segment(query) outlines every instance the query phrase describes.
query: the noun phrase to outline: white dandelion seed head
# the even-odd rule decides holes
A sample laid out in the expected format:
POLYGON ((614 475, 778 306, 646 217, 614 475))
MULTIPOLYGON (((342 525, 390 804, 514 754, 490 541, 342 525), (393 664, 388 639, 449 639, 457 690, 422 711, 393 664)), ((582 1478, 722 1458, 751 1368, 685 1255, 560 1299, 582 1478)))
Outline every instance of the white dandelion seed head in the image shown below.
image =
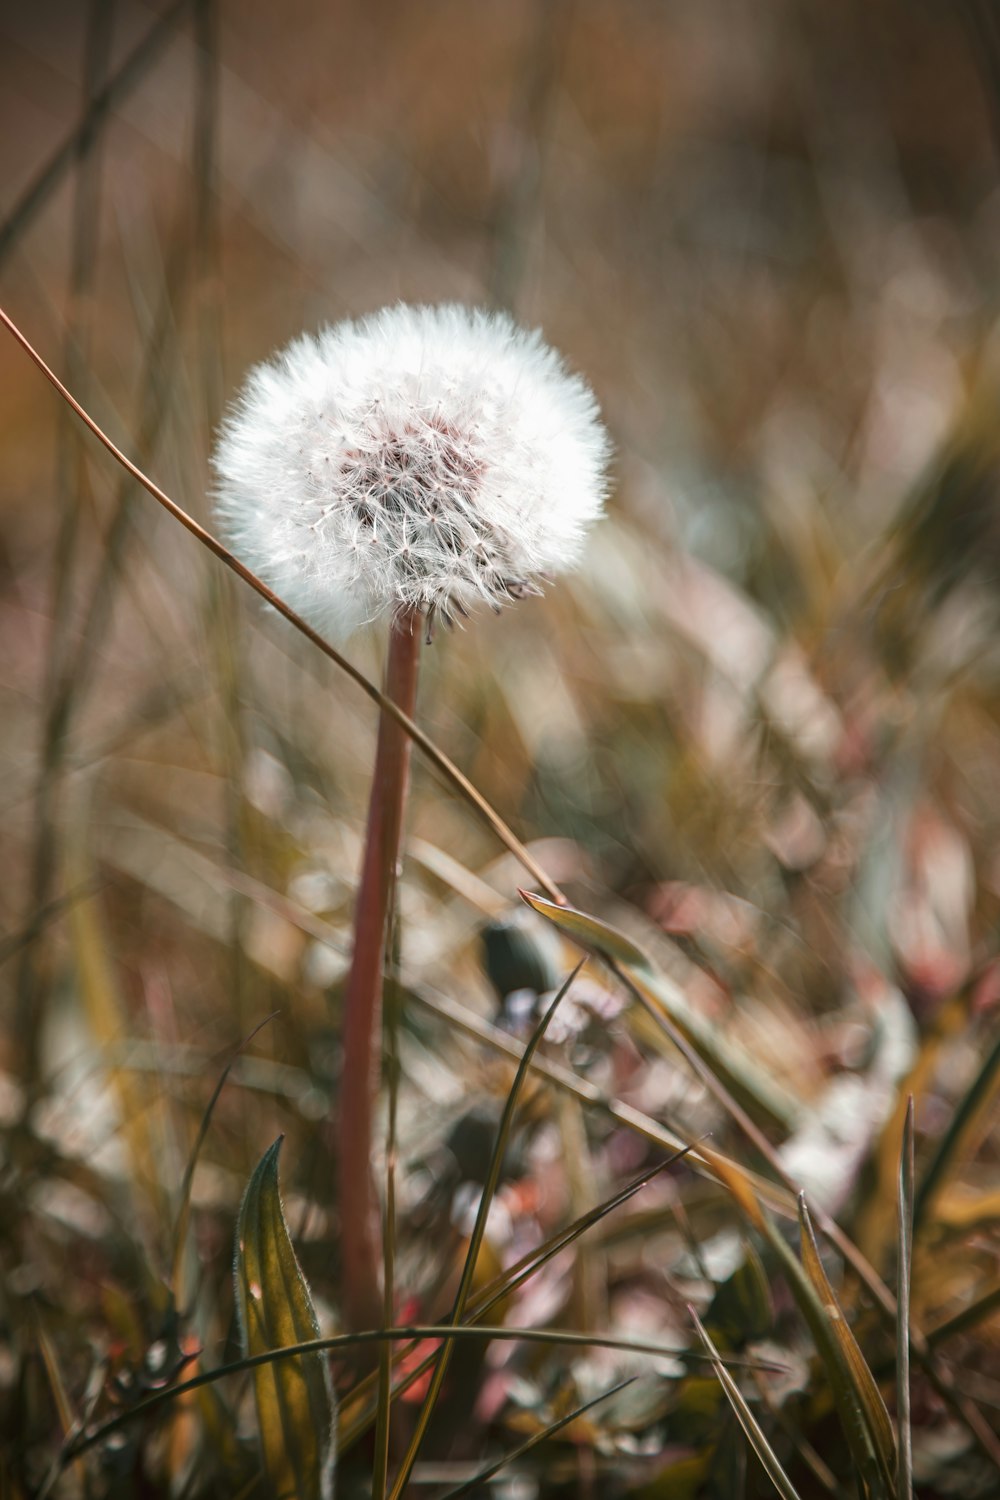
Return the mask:
POLYGON ((255 367, 223 423, 214 458, 217 515, 224 537, 240 558, 314 625, 340 637, 387 613, 413 609, 450 618, 484 600, 496 606, 536 590, 539 576, 560 574, 577 562, 588 526, 602 514, 610 445, 591 391, 534 332, 523 331, 506 315, 458 306, 397 306, 296 339, 272 359, 255 367))

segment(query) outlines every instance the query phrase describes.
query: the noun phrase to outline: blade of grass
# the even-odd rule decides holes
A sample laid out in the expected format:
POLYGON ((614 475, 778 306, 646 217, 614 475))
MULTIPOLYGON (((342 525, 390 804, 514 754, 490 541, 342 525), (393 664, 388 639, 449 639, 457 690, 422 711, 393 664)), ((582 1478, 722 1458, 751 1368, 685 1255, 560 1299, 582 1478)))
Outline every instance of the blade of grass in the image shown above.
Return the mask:
MULTIPOLYGON (((109 1368, 105 1355, 95 1361, 88 1382, 84 1413, 65 1433, 64 1444, 81 1431, 89 1424, 100 1401, 105 1385, 109 1368)), ((37 1491, 36 1500, 47 1500, 57 1484, 64 1467, 60 1450, 52 1456, 47 1473, 37 1491)), ((86 1468, 80 1460, 75 1460, 74 1466, 83 1494, 87 1495, 87 1479, 86 1468)), ((0 1496, 7 1500, 5 1493, 0 1488, 0 1496)))
MULTIPOLYGON (((693 1148, 687 1147, 647 1170, 611 1198, 588 1212, 529 1252, 486 1286, 469 1301, 465 1319, 471 1324, 479 1321, 513 1293, 517 1288, 587 1231, 641 1190, 646 1184, 688 1153, 693 1148)), ((393 1399, 402 1394, 428 1370, 436 1358, 436 1352, 429 1355, 397 1382, 392 1392, 393 1399)), ((342 1440, 345 1449, 368 1430, 370 1415, 343 1429, 342 1440)), ((363 1396, 373 1377, 366 1377, 353 1390, 346 1400, 356 1402, 363 1396)), ((394 1358, 402 1359, 408 1351, 402 1349, 394 1358)))
MULTIPOLYGON (((345 1351, 381 1341, 408 1342, 439 1339, 446 1343, 465 1340, 489 1340, 582 1348, 602 1348, 660 1359, 708 1358, 686 1348, 647 1341, 569 1330, 555 1330, 497 1325, 476 1325, 432 1324, 410 1325, 326 1337, 271 1349, 222 1365, 154 1393, 88 1431, 74 1436, 64 1447, 60 1460, 62 1468, 125 1426, 178 1397, 232 1375, 243 1374, 272 1363, 317 1353, 345 1351)), ((726 1360, 727 1366, 781 1370, 785 1368, 768 1361, 726 1360)))
MULTIPOLYGON (((694 1167, 703 1173, 708 1168, 697 1147, 688 1147, 666 1127, 626 1103, 602 1094, 590 1081, 576 1075, 553 1060, 536 1054, 531 1061, 531 1070, 627 1130, 666 1151, 691 1150, 694 1167)), ((523 1048, 508 1034, 439 991, 404 978, 397 964, 386 971, 405 988, 406 997, 470 1038, 519 1062, 523 1048)), ((340 954, 345 950, 337 932, 321 919, 245 875, 216 867, 218 877, 237 884, 253 899, 340 954)), ((754 1173, 746 1173, 757 1194, 778 1213, 794 1219, 796 1212, 793 1193, 754 1173)))
MULTIPOLYGON (((16 980, 18 1048, 21 1054, 19 1070, 29 1102, 37 1087, 41 1030, 52 982, 45 924, 39 918, 49 902, 58 873, 60 764, 66 752, 65 728, 51 712, 59 692, 74 601, 74 577, 81 510, 89 487, 84 436, 64 409, 57 424, 57 488, 60 511, 50 582, 51 620, 44 684, 45 717, 39 769, 35 788, 28 907, 33 940, 22 949, 16 980)), ((94 307, 93 287, 98 256, 103 160, 99 132, 88 130, 79 142, 73 186, 71 259, 64 350, 64 366, 67 382, 89 395, 94 307)), ((88 120, 90 102, 106 76, 114 28, 114 6, 107 0, 91 0, 87 8, 83 76, 83 120, 88 120)))
POLYGON ((500 1302, 508 1297, 546 1264, 635 1195, 654 1178, 688 1155, 693 1147, 687 1146, 664 1161, 645 1171, 612 1197, 576 1219, 572 1224, 529 1252, 519 1261, 505 1271, 502 1277, 490 1284, 469 1304, 469 1317, 482 1318, 500 1302))
POLYGON ((988 1189, 982 1192, 969 1191, 958 1185, 954 1191, 946 1190, 935 1198, 934 1228, 935 1234, 935 1244, 944 1247, 958 1238, 978 1230, 988 1232, 1000 1222, 1000 1189, 988 1189))
POLYGON ((783 1468, 738 1386, 722 1362, 717 1349, 694 1308, 688 1307, 695 1328, 713 1362, 713 1368, 740 1425, 766 1473, 784 1500, 800 1500, 798 1493, 783 1468))
POLYGON ((906 1112, 899 1165, 898 1206, 898 1238, 897 1329, 897 1415, 899 1458, 896 1490, 897 1500, 913 1500, 909 1336, 914 1190, 914 1100, 910 1094, 906 1112))
POLYGON ((58 393, 121 466, 189 532, 288 621, 357 685, 381 710, 399 724, 438 772, 476 809, 508 849, 557 904, 565 900, 558 888, 488 801, 439 747, 356 667, 340 653, 208 531, 176 503, 122 452, 52 371, 4 309, 0 308, 0 319, 58 393))
MULTIPOLYGON (((556 1094, 553 1099, 553 1118, 559 1132, 561 1153, 563 1158, 568 1211, 576 1218, 595 1207, 595 1170, 590 1151, 583 1108, 580 1102, 565 1094, 556 1094)), ((607 1272, 606 1257, 593 1238, 585 1244, 581 1244, 570 1268, 569 1316, 580 1328, 599 1327, 606 1322, 607 1292, 607 1272)))
POLYGON ((138 82, 149 65, 155 61, 163 43, 170 40, 177 22, 190 4, 190 0, 175 0, 157 19, 99 91, 95 93, 83 118, 47 161, 15 203, 0 226, 0 261, 7 254, 78 159, 87 142, 92 141, 112 109, 138 82))
POLYGON ((874 1262, 878 1259, 880 1250, 886 1251, 896 1232, 896 1188, 899 1160, 899 1147, 909 1095, 919 1098, 931 1087, 943 1050, 971 1025, 972 997, 981 974, 975 970, 956 992, 945 1001, 921 1033, 917 1055, 899 1085, 895 1105, 883 1124, 866 1172, 874 1178, 871 1189, 858 1209, 855 1238, 874 1262))
MULTIPOLYGON (((135 485, 124 476, 117 492, 115 510, 104 537, 97 571, 80 614, 75 650, 62 652, 53 681, 47 684, 41 770, 36 795, 35 826, 30 857, 30 911, 36 914, 30 923, 29 942, 23 950, 16 979, 16 1035, 23 1057, 22 1076, 29 1078, 25 1109, 34 1105, 34 1089, 30 1086, 50 990, 36 970, 34 944, 41 931, 37 915, 47 903, 56 868, 56 836, 55 805, 70 750, 73 718, 100 658, 99 647, 110 619, 119 581, 128 581, 120 566, 131 520, 135 485)), ((174 345, 171 339, 179 279, 171 274, 163 289, 158 314, 144 353, 139 406, 139 452, 150 451, 165 417, 166 370, 174 345)))
POLYGON ((918 1234, 935 1196, 942 1186, 947 1173, 969 1135, 974 1131, 977 1121, 989 1106, 995 1090, 1000 1081, 1000 1033, 998 1033, 977 1074, 961 1100, 947 1128, 944 1132, 915 1192, 913 1207, 914 1234, 918 1234))
POLYGON ((191 1194, 196 1167, 211 1121, 217 1103, 234 1064, 264 1027, 280 1013, 276 1010, 262 1020, 233 1049, 221 1073, 201 1118, 198 1131, 187 1162, 180 1190, 180 1201, 175 1221, 171 1284, 177 1306, 182 1305, 181 1271, 190 1213, 191 1194))
MULTIPOLYGON (((75 1418, 59 1365, 56 1349, 39 1313, 36 1308, 36 1330, 39 1346, 53 1396, 64 1438, 76 1430, 78 1424, 75 1418)), ((78 1483, 85 1486, 86 1476, 82 1459, 73 1463, 78 1483)))
POLYGON ((771 1220, 765 1216, 765 1233, 782 1264, 792 1294, 809 1329, 827 1375, 842 1429, 859 1475, 871 1495, 882 1495, 887 1500, 892 1491, 886 1488, 874 1439, 847 1362, 832 1325, 832 1316, 821 1300, 813 1283, 771 1220))
MULTIPOLYGON (((92 102, 106 81, 114 30, 114 0, 90 0, 85 43, 82 131, 76 154, 70 282, 64 357, 67 383, 87 395, 92 364, 91 349, 94 318, 93 286, 98 255, 103 169, 102 138, 93 121, 92 102)), ((47 691, 51 693, 61 667, 72 594, 69 586, 73 575, 81 502, 87 483, 84 446, 79 428, 66 425, 67 411, 60 422, 59 487, 63 504, 54 556, 53 611, 47 691)))
MULTIPOLYGON (((193 239, 196 277, 198 350, 197 371, 205 437, 217 431, 223 404, 223 369, 224 349, 221 295, 224 283, 220 265, 217 180, 219 156, 219 21, 217 0, 194 0, 194 116, 191 145, 194 192, 193 239)), ((218 732, 225 772, 224 785, 225 839, 230 866, 243 870, 246 860, 243 796, 246 753, 243 717, 248 696, 239 628, 239 603, 233 581, 214 568, 208 575, 204 611, 206 632, 212 648, 218 681, 218 732)), ((240 1026, 255 1007, 251 983, 255 971, 247 955, 246 925, 250 909, 246 896, 234 886, 229 899, 229 957, 232 1004, 240 1026)))
MULTIPOLYGON (((869 1489, 876 1494, 892 1495, 891 1466, 884 1461, 879 1449, 879 1416, 871 1407, 871 1389, 881 1404, 878 1389, 858 1349, 854 1360, 845 1340, 853 1340, 822 1267, 803 1199, 798 1200, 803 1263, 797 1259, 773 1220, 756 1197, 749 1179, 736 1164, 716 1162, 717 1170, 754 1228, 766 1238, 783 1268, 788 1285, 811 1334, 827 1374, 842 1427, 855 1462, 869 1489)), ((890 1446, 892 1441, 891 1427, 885 1414, 890 1446)))
POLYGON ((929 1343, 935 1347, 953 1337, 972 1328, 992 1315, 1000 1306, 1000 1284, 998 1284, 959 1312, 930 1330, 927 1336, 929 1343))
MULTIPOLYGON (((859 1410, 872 1447, 877 1457, 882 1482, 888 1495, 893 1493, 897 1456, 892 1425, 878 1386, 852 1332, 823 1266, 804 1193, 800 1197, 800 1245, 803 1267, 817 1294, 837 1351, 848 1388, 842 1391, 842 1416, 854 1403, 859 1410)), ((832 1365, 828 1365, 833 1382, 834 1376, 832 1365)))
POLYGON ((100 892, 104 883, 101 876, 92 876, 82 885, 53 898, 42 907, 28 924, 0 940, 0 966, 17 954, 26 943, 30 943, 41 929, 56 921, 78 901, 86 899, 100 892))
POLYGON ((525 250, 536 211, 542 174, 538 168, 550 131, 562 60, 566 55, 568 36, 574 13, 572 4, 544 3, 535 9, 535 23, 527 33, 511 125, 512 138, 518 142, 515 161, 498 174, 491 216, 491 264, 484 280, 490 304, 513 314, 525 270, 525 250))
POLYGON ((788 1414, 770 1392, 760 1372, 750 1371, 762 1401, 774 1423, 783 1433, 802 1461, 811 1472, 822 1489, 835 1500, 846 1500, 846 1493, 825 1461, 803 1434, 794 1414, 788 1414))
MULTIPOLYGON (((685 1148, 678 1136, 654 1119, 622 1101, 606 1096, 593 1084, 550 1059, 535 1054, 531 1062, 531 1070, 632 1133, 665 1151, 690 1150, 694 1167, 704 1174, 709 1168, 697 1146, 685 1148)), ((521 1046, 508 1034, 441 992, 406 978, 396 964, 386 970, 404 989, 407 1000, 418 1005, 473 1040, 507 1056, 517 1063, 523 1055, 521 1046)), ((234 884, 261 905, 341 955, 346 951, 338 933, 320 918, 244 874, 218 866, 211 866, 214 876, 234 884)), ((775 1211, 791 1219, 796 1216, 794 1193, 753 1172, 746 1173, 756 1192, 775 1211)), ((194 859, 193 851, 186 849, 185 858, 194 859)), ((207 874, 210 864, 203 862, 207 874)))
POLYGON ((611 1398, 633 1383, 636 1377, 632 1376, 619 1382, 609 1389, 590 1399, 527 1440, 509 1454, 480 1471, 473 1477, 445 1493, 439 1500, 456 1500, 471 1493, 480 1486, 487 1483, 503 1470, 519 1460, 537 1446, 557 1434, 599 1404, 611 1398))
MULTIPOLYGON (((522 1087, 527 1077, 531 1061, 556 1010, 578 976, 586 960, 582 958, 559 989, 529 1039, 507 1096, 500 1122, 450 1320, 453 1325, 461 1322, 471 1290, 477 1263, 522 1087)), ((414 1463, 435 1406, 450 1361, 451 1347, 445 1345, 437 1359, 429 1387, 405 1455, 391 1491, 391 1500, 398 1500, 408 1484, 414 1463)))
POLYGON ((531 909, 553 924, 579 946, 620 963, 636 973, 652 974, 656 969, 647 954, 629 938, 611 925, 569 906, 552 907, 551 903, 520 888, 518 894, 531 909))
MULTIPOLYGON (((120 988, 119 975, 97 896, 76 902, 70 909, 70 927, 80 1003, 89 1029, 99 1045, 107 1086, 116 1102, 117 1128, 125 1143, 131 1164, 131 1181, 141 1187, 154 1211, 157 1223, 170 1222, 169 1204, 158 1166, 161 1102, 136 1077, 126 1059, 121 1064, 114 1059, 114 1045, 128 1033, 128 1011, 120 988)), ((93 839, 90 812, 86 808, 73 812, 68 838, 67 864, 72 886, 83 885, 91 874, 89 867, 93 839)))
MULTIPOLYGON (((769 1164, 777 1179, 796 1195, 800 1189, 787 1172, 780 1158, 766 1137, 709 1066, 705 1064, 668 1015, 654 1012, 658 1023, 670 1037, 693 1071, 769 1164)), ((922 1330, 910 1323, 911 1349, 938 1394, 967 1429, 985 1456, 1000 1472, 1000 1440, 989 1423, 971 1400, 956 1389, 950 1373, 934 1355, 922 1330)), ((823 1233, 849 1263, 873 1298, 877 1311, 885 1324, 895 1330, 897 1300, 864 1255, 830 1215, 818 1208, 816 1218, 823 1233)), ((647 1005, 646 997, 627 968, 622 968, 614 959, 604 958, 610 970, 643 1005, 647 1005)), ((740 1167, 735 1176, 749 1183, 751 1177, 740 1167)))
POLYGON ((684 994, 663 975, 642 949, 614 927, 583 912, 522 890, 518 892, 525 903, 578 945, 608 961, 617 973, 628 975, 629 987, 658 1026, 668 1022, 671 1041, 676 1032, 728 1090, 758 1117, 785 1130, 791 1129, 801 1114, 801 1107, 765 1073, 752 1058, 730 1045, 688 1003, 684 994))
MULTIPOLYGON (((532 1061, 532 1070, 543 1076, 556 1087, 572 1094, 622 1127, 664 1150, 676 1152, 685 1145, 677 1135, 659 1122, 628 1104, 603 1094, 595 1085, 548 1058, 536 1056, 532 1061)), ((407 984, 407 994, 416 1003, 473 1039, 516 1060, 522 1051, 511 1037, 449 997, 424 985, 407 984)), ((795 1217, 795 1185, 782 1186, 747 1170, 744 1175, 751 1181, 757 1194, 775 1211, 790 1219, 795 1217)), ((692 1163, 701 1173, 718 1177, 712 1162, 729 1160, 720 1153, 702 1151, 697 1147, 689 1147, 692 1163)), ((315 931, 315 923, 308 930, 315 931)))

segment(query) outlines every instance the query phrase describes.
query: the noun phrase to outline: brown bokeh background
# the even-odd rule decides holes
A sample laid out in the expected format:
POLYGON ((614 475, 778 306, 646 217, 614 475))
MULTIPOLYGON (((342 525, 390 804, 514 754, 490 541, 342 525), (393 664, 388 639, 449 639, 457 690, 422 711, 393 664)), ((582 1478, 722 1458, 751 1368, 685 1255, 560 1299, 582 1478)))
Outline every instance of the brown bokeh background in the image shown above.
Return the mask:
MULTIPOLYGON (((103 427, 178 502, 207 522, 211 432, 247 366, 299 331, 399 300, 493 303, 538 327, 594 385, 616 445, 613 501, 578 575, 536 599, 435 642, 422 678, 420 719, 579 902, 640 934, 713 1023, 748 1046, 801 1102, 857 1071, 903 1005, 903 1061, 833 1192, 877 1266, 891 1261, 883 1141, 914 1057, 926 1059, 918 1124, 928 1152, 985 1053, 997 1001, 992 966, 1000 887, 1000 724, 997 311, 1000 258, 1000 27, 992 4, 600 0, 115 4, 0 6, 0 291, 5 309, 103 427)), ((332 667, 240 590, 75 423, 11 337, 0 337, 0 730, 4 945, 0 1107, 21 1177, 2 1253, 15 1286, 50 1296, 66 1254, 86 1246, 80 1282, 53 1315, 55 1338, 94 1319, 123 1202, 147 1257, 162 1260, 168 1196, 225 1050, 279 1008, 221 1103, 196 1190, 205 1278, 224 1297, 230 1220, 248 1169, 281 1128, 321 1295, 337 1303, 322 1122, 337 1073, 337 1011, 374 736, 372 707, 332 667), (54 1155, 46 1167, 22 1145, 25 1115, 54 1155)), ((512 911, 523 875, 469 808, 418 766, 400 911, 404 974, 490 1017, 495 1007, 476 936, 484 918, 512 911)), ((477 1050, 426 1016, 406 1041, 404 1101, 412 1159, 423 1158, 477 1090, 501 1089, 477 1050)), ((971 1245, 946 1236, 921 1292, 921 1317, 945 1312, 997 1270, 996 1205, 971 1245)), ((618 1035, 587 1055, 647 1109, 709 1118, 673 1062, 646 1067, 618 1035)), ((987 1188, 997 1155, 987 1120, 963 1156, 962 1201, 987 1188)), ((380 672, 378 639, 347 648, 370 677, 380 672)), ((996 1363, 989 1330, 967 1357, 982 1372, 996 1363)), ((157 1314, 144 1306, 125 1342, 151 1337, 157 1314)), ((614 1166, 594 1142, 596 1179, 613 1186, 614 1166)))

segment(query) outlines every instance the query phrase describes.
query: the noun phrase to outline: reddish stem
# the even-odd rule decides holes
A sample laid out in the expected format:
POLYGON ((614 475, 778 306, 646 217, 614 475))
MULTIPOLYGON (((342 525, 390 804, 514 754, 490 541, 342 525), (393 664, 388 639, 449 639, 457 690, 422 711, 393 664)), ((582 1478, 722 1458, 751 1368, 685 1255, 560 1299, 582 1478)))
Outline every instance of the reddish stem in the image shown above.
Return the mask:
MULTIPOLYGON (((380 1088, 383 972, 387 917, 398 863, 410 757, 410 739, 399 723, 383 712, 380 717, 363 864, 356 908, 353 958, 345 990, 339 1120, 339 1202, 345 1319, 354 1330, 380 1327, 383 1312, 380 1288, 382 1265, 380 1222, 371 1171, 372 1126, 380 1088)), ((413 611, 397 617, 390 630, 384 693, 410 718, 414 712, 421 633, 420 616, 413 611)))

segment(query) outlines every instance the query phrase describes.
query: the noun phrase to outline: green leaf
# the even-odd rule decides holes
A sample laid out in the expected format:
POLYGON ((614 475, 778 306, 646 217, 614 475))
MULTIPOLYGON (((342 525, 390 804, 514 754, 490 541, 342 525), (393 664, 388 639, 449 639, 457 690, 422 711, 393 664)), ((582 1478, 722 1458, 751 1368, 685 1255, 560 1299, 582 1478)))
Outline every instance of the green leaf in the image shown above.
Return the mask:
POLYGON ((660 1036, 664 1020, 673 1027, 741 1104, 762 1122, 788 1133, 800 1123, 803 1108, 758 1065, 745 1051, 718 1034, 718 1029, 692 1008, 682 990, 654 965, 649 956, 625 935, 612 926, 569 906, 562 906, 536 894, 521 890, 520 897, 536 912, 547 919, 572 942, 610 962, 640 1000, 659 1030, 650 1028, 654 1037, 660 1036))
MULTIPOLYGON (((320 1332, 308 1287, 289 1238, 278 1190, 278 1158, 283 1137, 279 1137, 264 1155, 250 1178, 238 1219, 235 1260, 236 1297, 244 1354, 251 1356, 317 1338, 320 1332)), ((278 1500, 326 1500, 332 1493, 335 1446, 335 1400, 325 1357, 318 1353, 257 1365, 253 1374, 261 1447, 270 1491, 278 1500)))

